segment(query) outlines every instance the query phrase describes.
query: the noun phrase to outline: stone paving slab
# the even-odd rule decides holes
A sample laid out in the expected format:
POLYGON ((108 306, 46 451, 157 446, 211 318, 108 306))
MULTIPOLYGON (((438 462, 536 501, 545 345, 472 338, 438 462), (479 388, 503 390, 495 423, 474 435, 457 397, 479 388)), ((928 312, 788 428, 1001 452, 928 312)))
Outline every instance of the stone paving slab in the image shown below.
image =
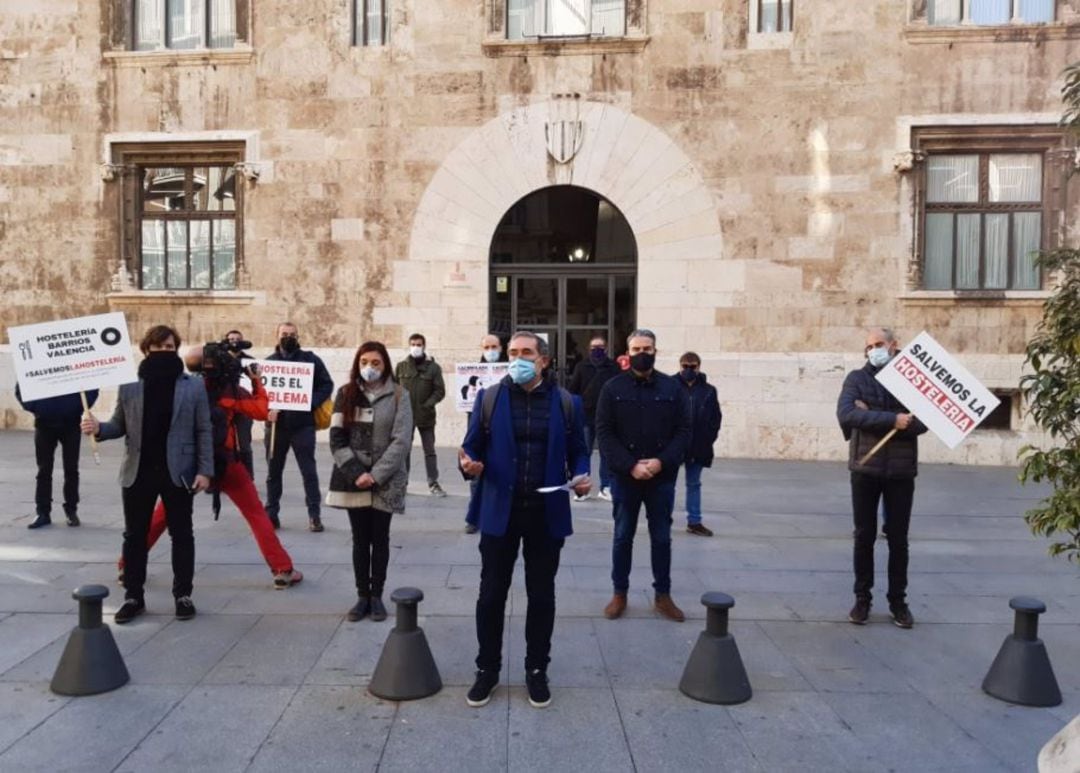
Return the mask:
MULTIPOLYGON (((943 771, 1031 770, 1040 745, 1080 711, 1080 571, 1046 555, 1046 542, 1031 536, 1020 517, 1040 493, 1017 485, 1013 469, 925 466, 918 479, 912 531, 910 601, 918 625, 908 632, 890 625, 881 586, 869 626, 851 627, 851 515, 846 470, 833 464, 721 460, 705 473, 705 522, 718 533, 711 541, 686 535, 678 508, 673 535, 673 594, 690 618, 684 625, 662 620, 653 612, 647 533, 642 521, 636 538, 628 616, 616 622, 601 617, 610 593, 611 504, 596 499, 574 504, 575 530, 562 554, 550 674, 555 703, 544 711, 529 707, 523 684, 524 620, 527 604, 520 564, 508 596, 502 680, 490 705, 472 710, 463 704, 476 653, 474 612, 479 575, 477 537, 462 533, 467 487, 458 475, 444 474, 445 500, 429 497, 421 480, 412 484, 406 513, 393 519, 388 589, 413 584, 425 592, 419 616, 445 684, 432 698, 398 704, 375 699, 365 689, 394 621, 347 623, 343 614, 355 601, 350 537, 343 512, 326 510, 324 534, 309 533, 296 470, 288 467, 280 538, 306 580, 287 591, 275 591, 246 524, 227 502, 215 523, 205 496, 196 503, 195 620, 173 619, 167 538, 151 553, 147 614, 112 631, 133 678, 129 685, 106 695, 73 699, 50 694, 47 686, 76 617, 70 590, 81 583, 104 583, 113 591, 103 606, 108 615, 123 601, 114 571, 122 528, 116 479, 120 447, 104 443, 101 467, 82 463, 82 528, 26 529, 32 499, 31 434, 0 432, 0 770, 246 771, 331 770, 943 771), (1039 625, 1066 701, 1051 710, 1010 706, 981 693, 981 680, 1012 623, 1009 596, 1035 594, 1049 605, 1039 625), (721 589, 736 596, 731 627, 755 691, 742 706, 712 706, 691 700, 676 689, 686 660, 704 624, 700 594, 721 589)), ((885 546, 877 546, 879 584, 884 582, 885 546)), ((452 450, 439 449, 443 470, 452 471, 452 450)), ((330 469, 327 448, 319 445, 320 472, 330 469)))

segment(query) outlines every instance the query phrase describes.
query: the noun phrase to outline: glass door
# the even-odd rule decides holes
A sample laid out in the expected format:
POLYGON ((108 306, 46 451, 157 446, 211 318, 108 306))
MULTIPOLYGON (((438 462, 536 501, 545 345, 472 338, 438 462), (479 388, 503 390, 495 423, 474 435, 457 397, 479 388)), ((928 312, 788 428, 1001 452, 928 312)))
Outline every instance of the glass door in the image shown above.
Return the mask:
POLYGON ((505 340, 513 330, 530 330, 547 337, 556 376, 564 384, 578 362, 588 355, 590 339, 598 335, 607 338, 610 357, 615 357, 625 351, 625 339, 635 325, 636 297, 635 278, 632 274, 592 273, 579 275, 508 271, 504 274, 496 271, 492 276, 492 329, 505 340))

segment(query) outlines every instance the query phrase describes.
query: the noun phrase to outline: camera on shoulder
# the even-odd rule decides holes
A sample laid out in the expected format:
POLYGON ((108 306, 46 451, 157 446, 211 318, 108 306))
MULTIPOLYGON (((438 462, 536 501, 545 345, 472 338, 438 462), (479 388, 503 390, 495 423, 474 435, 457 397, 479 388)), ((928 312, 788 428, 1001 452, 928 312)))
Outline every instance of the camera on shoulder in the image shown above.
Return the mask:
POLYGON ((225 342, 210 342, 203 345, 202 371, 205 378, 227 384, 238 384, 242 369, 241 363, 230 354, 229 345, 225 342))

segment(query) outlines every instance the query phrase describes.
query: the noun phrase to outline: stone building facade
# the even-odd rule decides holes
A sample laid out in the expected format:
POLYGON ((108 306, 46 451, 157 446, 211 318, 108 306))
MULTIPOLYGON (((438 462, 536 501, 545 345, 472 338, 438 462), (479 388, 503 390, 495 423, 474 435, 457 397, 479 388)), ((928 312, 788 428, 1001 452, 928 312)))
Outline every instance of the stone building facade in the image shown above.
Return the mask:
MULTIPOLYGON (((569 366, 593 328, 618 339, 634 324, 656 330, 662 368, 688 348, 698 352, 725 405, 720 455, 810 459, 844 456, 833 410, 843 373, 861 362, 863 328, 890 323, 904 339, 927 329, 989 386, 1010 397, 1050 282, 1031 268, 1030 250, 1075 242, 1074 143, 1059 130, 1061 71, 1080 55, 1080 0, 328 0, 0 0, 0 273, 3 326, 122 309, 135 335, 154 322, 175 323, 187 341, 213 340, 238 327, 266 352, 282 319, 298 324, 303 344, 325 355, 339 384, 360 341, 379 338, 401 357, 410 332, 421 331, 443 364, 477 359, 482 334, 524 324, 549 330, 563 366, 569 366)), ((991 429, 981 429, 954 452, 931 438, 924 459, 1008 465, 1032 432, 1011 399, 991 429)), ((26 425, 11 395, 11 368, 0 370, 5 426, 26 425)), ((441 406, 442 442, 453 443, 463 425, 449 402, 441 406)))

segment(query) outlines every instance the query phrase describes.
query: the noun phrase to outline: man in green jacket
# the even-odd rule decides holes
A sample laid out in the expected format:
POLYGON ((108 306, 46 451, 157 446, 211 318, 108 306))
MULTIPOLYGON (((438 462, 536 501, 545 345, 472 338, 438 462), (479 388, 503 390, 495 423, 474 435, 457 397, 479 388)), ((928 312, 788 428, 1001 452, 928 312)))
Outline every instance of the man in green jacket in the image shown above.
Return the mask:
POLYGON ((436 405, 445 398, 445 386, 440 366, 426 354, 426 339, 421 333, 414 333, 409 338, 409 356, 397 364, 395 371, 396 380, 408 391, 410 397, 415 429, 419 432, 424 453, 426 472, 430 493, 437 497, 447 496, 438 481, 438 471, 435 443, 436 405))

